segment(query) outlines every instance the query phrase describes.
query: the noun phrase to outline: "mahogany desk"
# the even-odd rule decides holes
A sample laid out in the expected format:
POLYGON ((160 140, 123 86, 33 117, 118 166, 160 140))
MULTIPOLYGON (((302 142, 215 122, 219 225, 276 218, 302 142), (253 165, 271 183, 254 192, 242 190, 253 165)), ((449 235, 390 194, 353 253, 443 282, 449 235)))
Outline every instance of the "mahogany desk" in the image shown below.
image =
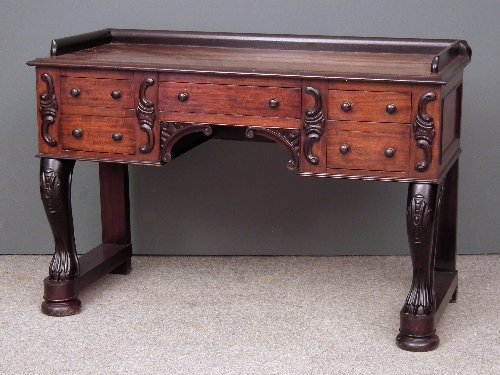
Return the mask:
POLYGON ((457 292, 456 243, 457 190, 463 69, 470 62, 471 50, 464 40, 393 39, 178 32, 107 29, 52 41, 50 56, 27 62, 36 67, 41 196, 55 242, 55 251, 44 286, 43 313, 55 316, 75 314, 80 308, 79 292, 108 272, 125 273, 130 272, 132 251, 130 231, 127 164, 160 166, 201 143, 213 138, 276 142, 289 154, 287 168, 305 176, 405 182, 409 184, 407 204, 407 229, 413 269, 413 281, 400 315, 400 331, 396 341, 401 348, 413 351, 426 351, 436 348, 439 341, 434 329, 449 301, 455 302, 457 292), (102 231, 102 244, 79 258, 75 248, 70 191, 73 165, 77 161, 99 161, 102 231))

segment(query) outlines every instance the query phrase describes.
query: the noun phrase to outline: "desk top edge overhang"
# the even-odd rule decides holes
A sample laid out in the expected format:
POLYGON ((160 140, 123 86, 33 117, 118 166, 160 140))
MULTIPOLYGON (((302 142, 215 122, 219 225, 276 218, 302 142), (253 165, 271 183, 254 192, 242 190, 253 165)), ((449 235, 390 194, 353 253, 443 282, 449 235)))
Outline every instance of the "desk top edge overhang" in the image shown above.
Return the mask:
POLYGON ((344 37, 250 34, 120 29, 104 29, 98 31, 52 40, 50 56, 29 61, 27 65, 132 70, 157 71, 183 73, 221 74, 251 76, 274 76, 294 78, 325 79, 339 79, 418 83, 444 85, 448 78, 465 67, 471 60, 471 50, 466 41, 449 39, 372 38, 362 37, 344 37), (208 59, 223 61, 219 66, 175 64, 175 60, 156 58, 151 60, 150 48, 157 48, 156 56, 176 54, 187 59, 193 51, 206 51, 208 59), (267 59, 273 63, 264 64, 256 58, 247 68, 237 64, 231 66, 228 56, 238 53, 243 54, 246 59, 252 58, 252 48, 267 52, 267 59), (121 48, 125 45, 134 48, 133 53, 137 55, 143 54, 146 58, 133 61, 119 61, 114 54, 112 60, 106 58, 117 44, 121 48), (366 71, 358 68, 351 71, 346 65, 353 53, 357 58, 365 56, 366 71), (323 66, 310 69, 303 63, 309 56, 314 60, 322 59, 323 66), (392 69, 386 69, 384 65, 391 67, 395 62, 410 67, 407 73, 400 71, 394 74, 392 69), (292 53, 297 56, 296 65, 290 64, 286 66, 276 61, 282 57, 285 62, 292 53), (83 62, 77 51, 94 48, 94 60, 87 55, 83 62), (418 74, 414 67, 419 64, 418 74), (334 56, 338 61, 331 61, 334 56))

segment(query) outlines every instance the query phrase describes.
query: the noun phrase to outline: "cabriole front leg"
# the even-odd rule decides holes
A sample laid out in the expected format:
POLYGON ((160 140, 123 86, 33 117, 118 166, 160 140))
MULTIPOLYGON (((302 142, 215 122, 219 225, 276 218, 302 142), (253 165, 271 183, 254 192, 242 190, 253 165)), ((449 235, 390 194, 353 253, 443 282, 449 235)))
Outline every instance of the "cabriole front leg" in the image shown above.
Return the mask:
POLYGON ((49 275, 44 282, 44 301, 41 307, 43 313, 53 316, 62 316, 76 314, 80 309, 81 304, 77 297, 73 281, 79 274, 79 265, 74 238, 74 233, 71 202, 71 183, 74 161, 43 158, 40 164, 40 189, 41 197, 45 211, 54 239, 55 251, 49 267, 49 275))
POLYGON ((400 348, 411 351, 427 351, 435 349, 438 345, 439 339, 435 332, 436 321, 435 316, 436 304, 434 290, 435 235, 436 235, 435 223, 439 207, 437 203, 440 185, 430 184, 411 184, 408 191, 407 208, 407 230, 412 262, 413 273, 412 284, 404 305, 400 313, 401 321, 400 332, 397 338, 397 343, 400 348))

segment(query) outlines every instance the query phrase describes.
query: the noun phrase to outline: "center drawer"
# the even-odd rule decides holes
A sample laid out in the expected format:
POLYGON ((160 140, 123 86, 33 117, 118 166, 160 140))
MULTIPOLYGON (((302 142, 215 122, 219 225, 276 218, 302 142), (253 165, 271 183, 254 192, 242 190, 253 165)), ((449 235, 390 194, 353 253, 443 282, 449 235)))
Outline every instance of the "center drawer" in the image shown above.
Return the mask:
POLYGON ((211 84, 168 82, 160 82, 159 91, 159 110, 169 112, 202 113, 229 115, 292 118, 301 118, 301 88, 245 86, 225 84, 211 84))

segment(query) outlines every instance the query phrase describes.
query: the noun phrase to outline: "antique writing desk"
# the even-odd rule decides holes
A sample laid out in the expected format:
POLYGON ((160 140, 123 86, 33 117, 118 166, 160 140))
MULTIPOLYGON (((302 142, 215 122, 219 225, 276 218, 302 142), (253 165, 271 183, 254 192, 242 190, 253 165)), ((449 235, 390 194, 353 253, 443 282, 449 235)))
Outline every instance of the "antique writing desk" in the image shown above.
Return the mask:
POLYGON ((455 301, 457 288, 456 253, 457 190, 463 70, 470 60, 471 50, 464 40, 442 40, 309 37, 303 36, 172 32, 107 29, 86 34, 54 40, 51 46, 51 56, 30 61, 36 68, 41 197, 55 241, 55 251, 44 286, 43 313, 55 316, 75 314, 80 308, 79 292, 108 272, 127 273, 130 269, 132 252, 130 231, 127 164, 160 166, 201 143, 213 138, 276 142, 289 154, 287 168, 305 176, 408 182, 407 229, 413 269, 413 281, 400 315, 400 331, 396 341, 401 348, 415 352, 435 349, 439 342, 435 327, 449 301, 455 301), (99 162, 102 233, 102 244, 78 258, 74 240, 70 193, 72 170, 76 160, 99 162))

